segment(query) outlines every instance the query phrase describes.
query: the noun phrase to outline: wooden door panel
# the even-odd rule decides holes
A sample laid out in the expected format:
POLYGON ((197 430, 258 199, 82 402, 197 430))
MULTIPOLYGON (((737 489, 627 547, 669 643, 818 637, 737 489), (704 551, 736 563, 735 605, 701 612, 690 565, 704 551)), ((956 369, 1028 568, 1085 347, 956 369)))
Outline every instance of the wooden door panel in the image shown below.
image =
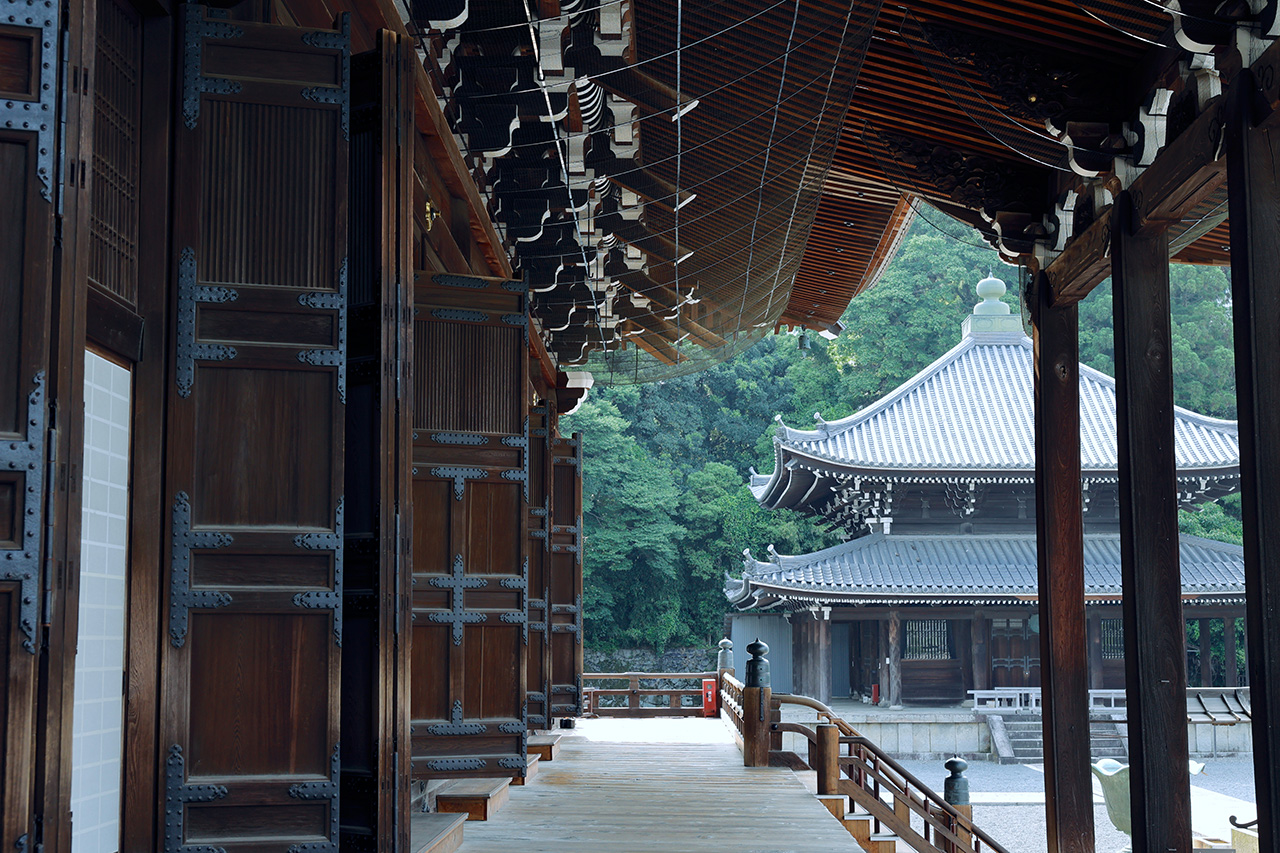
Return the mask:
POLYGON ((529 497, 529 428, 526 416, 527 358, 525 287, 517 282, 423 273, 415 289, 415 373, 413 473, 413 645, 411 655, 412 773, 417 778, 475 775, 523 775, 526 758, 526 653, 529 637, 528 617, 527 504, 529 497))
POLYGON ((167 490, 172 499, 166 643, 162 686, 166 852, 205 847, 242 851, 338 850, 339 716, 343 602, 344 512, 343 475, 346 410, 348 41, 346 30, 321 31, 226 21, 192 5, 183 7, 181 117, 175 137, 175 183, 173 369, 168 409, 167 490))
POLYGON ((349 219, 351 223, 349 389, 346 452, 346 506, 348 513, 344 591, 343 698, 341 728, 342 850, 355 853, 406 848, 409 822, 407 654, 410 640, 408 603, 410 514, 409 469, 411 427, 407 377, 412 267, 410 252, 414 66, 418 64, 410 38, 383 29, 376 34, 376 49, 352 58, 351 181, 349 219))
POLYGON ((0 685, 0 847, 25 849, 32 834, 37 669, 44 601, 42 578, 49 438, 45 378, 51 374, 49 355, 52 231, 54 211, 54 177, 59 29, 59 4, 34 7, 11 0, 0 0, 0 109, 0 469, 0 685))
POLYGON ((554 717, 576 717, 582 715, 583 629, 582 597, 583 587, 582 466, 582 448, 581 433, 567 438, 556 436, 551 440, 552 476, 550 568, 547 585, 548 603, 550 714, 554 717))
POLYGON ((550 551, 551 461, 550 445, 555 401, 547 400, 529 408, 529 512, 528 525, 529 539, 527 547, 529 598, 528 649, 526 671, 528 725, 530 729, 546 729, 550 724, 550 680, 551 664, 549 634, 547 630, 550 568, 551 555, 550 551))

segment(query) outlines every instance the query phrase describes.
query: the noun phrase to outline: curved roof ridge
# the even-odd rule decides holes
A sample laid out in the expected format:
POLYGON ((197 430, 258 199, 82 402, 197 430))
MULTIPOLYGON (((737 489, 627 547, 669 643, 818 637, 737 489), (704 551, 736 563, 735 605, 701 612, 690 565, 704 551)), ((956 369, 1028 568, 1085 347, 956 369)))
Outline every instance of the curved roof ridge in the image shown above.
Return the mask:
MULTIPOLYGON (((834 437, 845 432, 859 421, 868 419, 910 393, 934 374, 938 373, 950 362, 958 358, 961 352, 982 343, 971 336, 964 336, 959 343, 888 394, 849 416, 832 421, 824 421, 823 429, 810 431, 797 429, 787 426, 778 415, 778 422, 784 433, 784 440, 793 441, 820 440, 834 437)), ((1030 346, 1031 340, 1023 336, 1024 346, 1030 346)))

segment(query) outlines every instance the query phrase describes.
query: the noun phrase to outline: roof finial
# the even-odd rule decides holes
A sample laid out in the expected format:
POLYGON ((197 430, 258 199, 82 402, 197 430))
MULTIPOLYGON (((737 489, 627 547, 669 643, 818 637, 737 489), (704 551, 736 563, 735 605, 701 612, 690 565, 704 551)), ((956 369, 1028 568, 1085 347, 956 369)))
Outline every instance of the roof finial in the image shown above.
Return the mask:
POLYGON ((987 278, 982 279, 977 285, 976 292, 984 300, 980 303, 976 304, 973 310, 973 315, 1006 315, 1010 313, 1010 307, 1000 300, 1008 289, 1003 281, 989 274, 987 278))

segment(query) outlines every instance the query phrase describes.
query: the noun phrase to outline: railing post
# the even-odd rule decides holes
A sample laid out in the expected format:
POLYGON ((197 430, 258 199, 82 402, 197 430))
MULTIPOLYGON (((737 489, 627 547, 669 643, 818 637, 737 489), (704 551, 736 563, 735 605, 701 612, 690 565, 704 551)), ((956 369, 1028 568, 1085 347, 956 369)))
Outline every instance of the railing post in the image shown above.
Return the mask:
POLYGON ((746 647, 751 659, 746 663, 743 696, 743 746, 744 766, 751 767, 768 766, 769 756, 771 712, 771 694, 769 665, 765 657, 769 647, 758 639, 746 647))
MULTIPOLYGON (((724 689, 724 678, 726 674, 734 675, 733 645, 731 639, 723 638, 718 644, 719 650, 717 657, 717 680, 716 685, 718 697, 724 689)), ((717 704, 717 716, 723 716, 724 712, 722 701, 717 704)))
POLYGON ((829 724, 818 724, 816 728, 816 748, 811 751, 815 761, 814 769, 817 773, 817 794, 822 795, 839 794, 839 741, 840 733, 837 725, 829 724))
POLYGON ((639 682, 640 680, 638 674, 630 673, 628 689, 629 690, 628 701, 628 709, 633 712, 638 712, 640 705, 639 682))
MULTIPOLYGON (((946 761, 943 766, 949 771, 949 775, 944 781, 944 800, 972 823, 972 807, 969 794, 969 781, 963 774, 967 767, 967 762, 958 757, 946 761)), ((972 835, 963 827, 956 825, 952 827, 954 832, 971 850, 972 844, 972 835)), ((955 845, 948 843, 946 850, 956 850, 955 845)))

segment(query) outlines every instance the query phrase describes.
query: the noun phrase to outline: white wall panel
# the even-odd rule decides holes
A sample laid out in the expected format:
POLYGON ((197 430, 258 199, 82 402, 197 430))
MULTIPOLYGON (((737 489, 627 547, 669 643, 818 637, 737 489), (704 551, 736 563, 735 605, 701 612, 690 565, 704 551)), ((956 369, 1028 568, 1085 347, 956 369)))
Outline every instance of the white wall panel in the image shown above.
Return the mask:
POLYGON ((79 637, 75 669, 71 804, 74 853, 115 853, 119 848, 120 826, 123 683, 126 618, 126 592, 131 385, 131 372, 93 353, 86 353, 85 410, 79 612, 79 637))

